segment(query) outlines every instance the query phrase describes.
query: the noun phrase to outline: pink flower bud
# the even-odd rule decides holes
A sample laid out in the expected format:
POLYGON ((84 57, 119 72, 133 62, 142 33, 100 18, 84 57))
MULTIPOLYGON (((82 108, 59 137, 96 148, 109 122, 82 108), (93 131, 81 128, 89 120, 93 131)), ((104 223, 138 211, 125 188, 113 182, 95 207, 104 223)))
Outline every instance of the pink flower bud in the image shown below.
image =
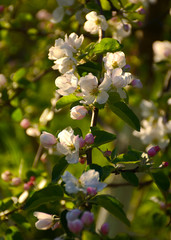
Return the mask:
POLYGON ((107 235, 109 232, 109 224, 108 223, 104 223, 101 227, 100 231, 103 235, 107 235))
POLYGON ((92 133, 88 133, 85 137, 85 142, 88 144, 93 144, 94 142, 94 137, 92 133))
POLYGON ((87 190, 87 194, 93 196, 97 194, 97 192, 96 188, 90 187, 88 187, 87 190))
POLYGON ((159 150, 160 152, 160 147, 158 146, 153 146, 155 147, 151 147, 148 151, 149 152, 147 152, 150 157, 152 157, 156 155, 159 150))
POLYGON ((55 136, 49 133, 45 132, 43 132, 40 137, 40 141, 42 145, 46 148, 51 147, 55 144, 56 144, 57 141, 56 140, 55 136))
POLYGON ((126 64, 123 68, 124 71, 130 71, 131 67, 129 64, 126 64))
POLYGON ((9 182, 11 179, 12 173, 11 172, 7 170, 8 171, 3 172, 1 175, 2 180, 7 181, 5 182, 9 182))
POLYGON ((138 13, 144 15, 146 12, 144 8, 139 8, 137 11, 138 13))
POLYGON ((170 164, 169 163, 165 161, 166 162, 162 162, 162 166, 164 167, 166 167, 170 164))
POLYGON ((131 83, 132 86, 136 88, 142 88, 143 86, 140 80, 138 79, 134 79, 131 83))
POLYGON ((80 163, 83 164, 86 162, 87 158, 85 157, 80 157, 79 160, 80 163))
POLYGON ((88 112, 86 108, 83 106, 78 106, 80 105, 73 107, 71 110, 70 115, 72 119, 76 120, 80 120, 84 118, 88 112))
POLYGON ((83 148, 85 145, 86 144, 84 139, 81 137, 80 136, 79 141, 80 148, 83 148))
POLYGON ((104 155, 104 157, 112 156, 111 155, 112 152, 107 150, 108 151, 105 151, 103 155, 104 155))
POLYGON ((24 119, 20 122, 20 126, 24 129, 27 129, 30 125, 30 121, 28 119, 24 119))
POLYGON ((17 186, 21 184, 21 179, 18 177, 14 177, 16 178, 12 178, 12 185, 17 186))
POLYGON ((24 190, 29 190, 31 186, 27 183, 24 183, 24 190))
POLYGON ((78 209, 74 209, 72 210, 68 212, 67 211, 66 217, 67 221, 72 221, 78 218, 78 217, 81 213, 82 212, 78 209))
POLYGON ((82 216, 81 219, 81 220, 83 223, 83 224, 88 226, 92 224, 94 220, 94 214, 88 211, 85 211, 82 216))
POLYGON ((68 227, 71 232, 75 234, 78 234, 83 228, 83 224, 81 220, 79 219, 77 219, 73 221, 69 221, 68 223, 68 227))
POLYGON ((36 177, 35 176, 31 176, 30 178, 30 182, 34 182, 36 179, 36 177))

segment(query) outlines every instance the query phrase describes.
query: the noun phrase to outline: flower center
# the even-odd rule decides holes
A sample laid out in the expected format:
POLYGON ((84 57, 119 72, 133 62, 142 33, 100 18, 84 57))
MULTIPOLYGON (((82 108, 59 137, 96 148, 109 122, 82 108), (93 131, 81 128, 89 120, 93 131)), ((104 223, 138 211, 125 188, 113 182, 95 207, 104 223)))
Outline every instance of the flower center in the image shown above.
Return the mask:
POLYGON ((93 90, 92 88, 91 95, 96 96, 97 96, 99 92, 98 88, 94 88, 93 90))
POLYGON ((118 65, 117 61, 113 61, 112 63, 112 67, 115 68, 119 67, 118 66, 118 65))

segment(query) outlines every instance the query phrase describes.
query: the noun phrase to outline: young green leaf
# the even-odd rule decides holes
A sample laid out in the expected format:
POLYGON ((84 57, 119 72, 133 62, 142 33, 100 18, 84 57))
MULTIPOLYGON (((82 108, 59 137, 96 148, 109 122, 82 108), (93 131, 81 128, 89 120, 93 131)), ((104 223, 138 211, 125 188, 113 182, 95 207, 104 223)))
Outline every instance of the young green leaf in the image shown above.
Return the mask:
POLYGON ((154 181, 160 190, 165 191, 167 191, 168 190, 170 186, 170 182, 168 176, 163 173, 165 172, 159 171, 155 172, 152 172, 151 175, 154 181))
POLYGON ((131 172, 121 172, 122 177, 126 180, 132 185, 134 186, 138 186, 139 185, 139 181, 135 173, 131 172))
POLYGON ((66 160, 65 161, 65 157, 61 157, 63 158, 57 159, 57 162, 53 168, 52 173, 52 182, 57 182, 60 178, 63 173, 68 166, 68 164, 66 160))
POLYGON ((100 72, 102 71, 102 68, 100 64, 95 62, 87 62, 83 64, 77 66, 77 70, 80 76, 84 76, 88 74, 88 73, 92 73, 94 75, 98 77, 100 72))
POLYGON ((96 137, 95 138, 94 142, 93 147, 96 147, 101 145, 112 141, 116 139, 116 135, 112 134, 102 130, 97 129, 99 128, 93 127, 91 129, 92 134, 96 137))
POLYGON ((67 106, 68 105, 73 103, 82 99, 82 97, 79 97, 73 94, 71 94, 67 96, 64 96, 58 100, 56 104, 56 108, 59 109, 67 106))
POLYGON ((140 131, 140 124, 139 120, 132 110, 123 102, 119 101, 120 102, 111 102, 109 99, 108 102, 109 106, 113 113, 114 113, 129 125, 133 128, 138 131, 140 131))
POLYGON ((94 48, 94 50, 93 48, 90 52, 90 54, 94 53, 95 54, 104 54, 108 52, 113 52, 111 53, 121 50, 122 46, 117 40, 110 38, 103 38, 100 43, 97 43, 94 48))
POLYGON ((130 223, 124 211, 123 212, 123 207, 121 203, 115 198, 113 196, 107 195, 99 195, 97 196, 91 200, 90 199, 90 203, 98 205, 104 208, 110 212, 113 215, 117 218, 124 223, 129 226, 130 224, 130 223))
POLYGON ((45 188, 35 192, 26 202, 24 209, 31 209, 36 208, 41 205, 47 203, 51 201, 60 201, 62 199, 63 195, 63 191, 61 187, 59 186, 49 185, 51 186, 45 187, 45 188))

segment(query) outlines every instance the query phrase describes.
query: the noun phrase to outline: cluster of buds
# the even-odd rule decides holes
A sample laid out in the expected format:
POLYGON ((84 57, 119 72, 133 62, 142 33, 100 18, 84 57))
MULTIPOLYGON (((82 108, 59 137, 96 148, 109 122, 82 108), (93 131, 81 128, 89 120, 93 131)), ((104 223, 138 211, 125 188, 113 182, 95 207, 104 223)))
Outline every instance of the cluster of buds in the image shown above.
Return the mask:
POLYGON ((92 212, 86 211, 82 212, 82 211, 78 209, 74 209, 70 211, 66 214, 67 224, 67 225, 70 231, 75 234, 79 234, 83 229, 85 227, 87 228, 91 226, 91 225, 94 221, 94 216, 92 212))
POLYGON ((12 173, 8 170, 7 170, 1 174, 1 177, 3 181, 11 183, 11 185, 16 186, 20 185, 22 181, 21 182, 21 178, 17 177, 12 177, 12 173))
POLYGON ((26 129, 26 134, 29 136, 33 137, 37 137, 40 136, 40 132, 37 126, 31 126, 31 124, 29 120, 30 119, 25 118, 21 120, 20 125, 25 131, 26 129))
POLYGON ((35 180, 36 180, 35 176, 31 176, 28 182, 24 183, 24 190, 28 190, 34 186, 35 184, 35 180))

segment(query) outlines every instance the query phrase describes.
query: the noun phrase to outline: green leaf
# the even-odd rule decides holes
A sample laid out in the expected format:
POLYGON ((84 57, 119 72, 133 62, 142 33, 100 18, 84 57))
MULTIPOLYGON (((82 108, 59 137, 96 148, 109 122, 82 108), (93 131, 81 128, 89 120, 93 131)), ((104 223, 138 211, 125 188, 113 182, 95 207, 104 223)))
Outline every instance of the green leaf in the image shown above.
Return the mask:
POLYGON ((114 113, 119 117, 125 122, 129 125, 134 129, 138 131, 140 131, 140 124, 139 120, 132 110, 123 102, 119 101, 120 102, 111 102, 109 99, 108 102, 109 106, 113 113, 114 113))
POLYGON ((5 240, 23 240, 23 239, 21 235, 21 233, 20 233, 18 228, 14 226, 10 226, 12 227, 9 227, 5 233, 5 238, 6 236, 5 240))
POLYGON ((100 240, 101 239, 100 236, 94 233, 92 233, 88 231, 83 231, 82 238, 82 240, 100 240))
POLYGON ((121 99, 119 93, 115 92, 110 92, 109 95, 109 99, 108 100, 111 104, 117 102, 119 102, 121 99))
POLYGON ((83 136, 82 132, 80 128, 76 127, 77 128, 73 128, 74 132, 74 135, 79 135, 79 137, 83 136))
POLYGON ((82 99, 82 97, 79 97, 73 94, 71 94, 67 96, 64 96, 58 100, 56 104, 56 108, 59 109, 67 106, 68 105, 73 103, 82 99))
POLYGON ((29 229, 31 229, 31 225, 26 219, 24 216, 18 213, 13 213, 11 216, 12 220, 15 221, 15 222, 18 226, 28 230, 29 229))
POLYGON ((99 130, 99 129, 95 127, 91 127, 91 131, 93 135, 94 136, 95 136, 94 144, 91 146, 96 147, 106 143, 110 142, 116 139, 116 135, 112 134, 102 130, 99 130))
POLYGON ((138 186, 139 185, 139 181, 135 173, 131 172, 121 172, 122 177, 126 180, 132 185, 134 186, 138 186))
POLYGON ((19 82, 24 76, 25 78, 26 72, 25 68, 21 68, 15 72, 12 78, 14 80, 12 81, 19 82))
POLYGON ((123 210, 123 206, 117 199, 112 196, 108 195, 99 195, 97 196, 91 200, 89 201, 93 204, 96 204, 104 208, 110 212, 113 215, 117 218, 124 223, 129 226, 130 224, 129 220, 128 220, 124 211, 123 210))
POLYGON ((63 195, 63 191, 61 187, 59 186, 55 186, 51 185, 45 188, 35 192, 26 202, 24 209, 31 209, 36 208, 41 205, 47 203, 49 203, 51 201, 60 201, 62 199, 63 195))
POLYGON ((102 168, 102 174, 101 181, 104 181, 111 173, 115 168, 113 166, 107 165, 103 167, 102 168))
POLYGON ((160 190, 165 191, 167 191, 168 190, 170 186, 170 182, 168 176, 163 173, 165 172, 161 171, 157 171, 159 172, 152 172, 151 175, 154 181, 160 190))
POLYGON ((20 108, 17 108, 17 109, 13 111, 12 116, 11 114, 12 119, 18 122, 20 122, 22 120, 23 116, 22 112, 20 108))
POLYGON ((87 62, 83 64, 77 66, 77 70, 80 76, 84 76, 88 74, 88 73, 92 73, 94 75, 98 77, 102 70, 101 64, 94 62, 87 62))
POLYGON ((103 38, 100 43, 97 43, 94 48, 94 49, 91 50, 91 53, 98 54, 104 54, 108 52, 112 52, 113 54, 113 52, 121 50, 122 46, 117 40, 110 38, 103 38))
POLYGON ((63 173, 68 166, 68 164, 66 160, 65 161, 65 157, 61 157, 63 158, 57 159, 57 162, 53 168, 52 173, 52 182, 57 182, 60 178, 63 173))
POLYGON ((125 154, 121 154, 117 156, 113 161, 112 159, 112 163, 117 164, 115 163, 130 164, 134 164, 139 163, 141 158, 142 152, 138 151, 131 150, 129 151, 125 154))

